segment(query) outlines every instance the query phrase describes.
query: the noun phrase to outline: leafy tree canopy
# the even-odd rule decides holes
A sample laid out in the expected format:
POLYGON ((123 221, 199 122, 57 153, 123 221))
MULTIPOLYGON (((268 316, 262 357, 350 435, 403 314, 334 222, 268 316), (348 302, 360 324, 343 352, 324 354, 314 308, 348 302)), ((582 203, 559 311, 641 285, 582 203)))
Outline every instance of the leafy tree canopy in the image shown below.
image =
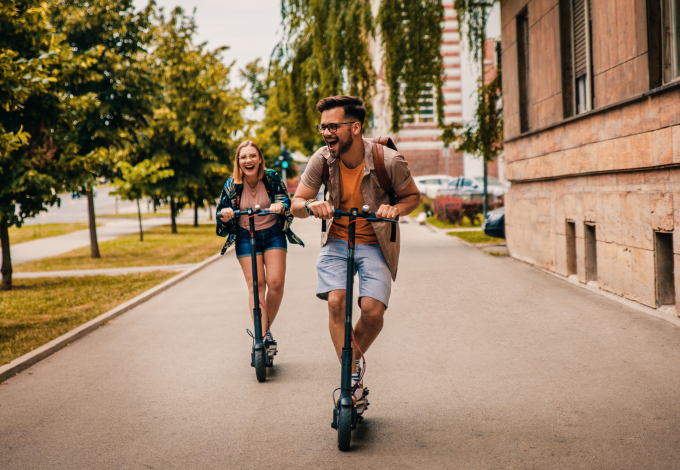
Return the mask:
POLYGON ((384 59, 385 75, 390 93, 389 101, 392 113, 392 132, 399 132, 402 116, 419 113, 422 92, 427 87, 434 87, 436 94, 436 105, 440 128, 444 126, 443 99, 442 90, 444 69, 440 49, 443 35, 441 25, 444 20, 444 11, 441 0, 382 0, 377 20, 380 26, 382 45, 384 49, 384 59))
POLYGON ((141 141, 136 150, 135 159, 163 159, 175 175, 160 180, 152 186, 153 195, 157 203, 168 201, 174 209, 188 202, 202 204, 203 199, 214 200, 229 173, 237 134, 244 126, 242 114, 247 103, 242 96, 242 90, 231 88, 229 78, 230 67, 223 63, 222 53, 226 48, 222 47, 211 51, 206 49, 206 45, 193 43, 196 27, 193 17, 185 14, 181 8, 175 8, 167 18, 161 12, 155 16, 155 29, 152 59, 155 80, 161 85, 162 94, 156 103, 147 138, 141 141))

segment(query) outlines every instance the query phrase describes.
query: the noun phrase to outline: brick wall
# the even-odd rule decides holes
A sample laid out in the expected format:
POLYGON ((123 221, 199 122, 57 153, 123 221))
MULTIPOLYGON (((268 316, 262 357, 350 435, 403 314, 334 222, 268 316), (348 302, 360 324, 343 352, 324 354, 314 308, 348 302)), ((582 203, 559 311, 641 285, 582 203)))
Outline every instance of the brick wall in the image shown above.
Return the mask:
MULTIPOLYGON (((410 171, 414 176, 434 174, 446 174, 446 162, 441 149, 435 149, 433 150, 400 150, 408 162, 410 171)), ((464 163, 462 154, 451 151, 449 159, 449 173, 453 176, 464 175, 464 163)))

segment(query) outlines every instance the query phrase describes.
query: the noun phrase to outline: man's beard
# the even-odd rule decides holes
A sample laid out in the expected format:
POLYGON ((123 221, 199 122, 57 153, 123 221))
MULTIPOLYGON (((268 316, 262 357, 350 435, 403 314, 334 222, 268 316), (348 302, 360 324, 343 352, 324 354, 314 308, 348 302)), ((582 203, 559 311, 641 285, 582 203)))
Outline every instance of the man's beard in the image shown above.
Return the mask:
POLYGON ((338 158, 342 155, 348 152, 353 144, 353 135, 350 133, 348 137, 344 140, 337 138, 338 143, 336 149, 330 149, 329 145, 329 150, 331 154, 334 158, 338 158))

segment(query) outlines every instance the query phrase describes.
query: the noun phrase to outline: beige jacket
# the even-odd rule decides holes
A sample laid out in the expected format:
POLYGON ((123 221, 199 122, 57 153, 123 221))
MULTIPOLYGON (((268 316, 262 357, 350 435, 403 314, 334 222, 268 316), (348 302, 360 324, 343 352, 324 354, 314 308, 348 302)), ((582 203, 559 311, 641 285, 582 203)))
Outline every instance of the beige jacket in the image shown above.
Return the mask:
MULTIPOLYGON (((322 184, 323 158, 327 160, 329 167, 329 176, 327 197, 331 205, 336 209, 339 205, 340 176, 339 165, 340 160, 332 157, 328 149, 325 145, 317 151, 311 158, 301 178, 302 183, 314 190, 318 190, 322 184)), ((361 190, 365 204, 369 206, 370 212, 375 212, 381 205, 389 204, 389 198, 387 194, 380 186, 374 167, 372 144, 364 139, 365 166, 361 183, 361 190)), ((401 154, 384 146, 384 158, 386 170, 392 182, 392 189, 396 192, 401 191, 409 185, 412 179, 407 162, 401 154)), ((400 234, 398 226, 396 242, 390 242, 391 223, 383 222, 373 222, 372 224, 384 256, 390 269, 392 278, 396 279, 400 248, 400 234)), ((326 244, 332 220, 327 220, 327 231, 322 233, 321 246, 326 244)))

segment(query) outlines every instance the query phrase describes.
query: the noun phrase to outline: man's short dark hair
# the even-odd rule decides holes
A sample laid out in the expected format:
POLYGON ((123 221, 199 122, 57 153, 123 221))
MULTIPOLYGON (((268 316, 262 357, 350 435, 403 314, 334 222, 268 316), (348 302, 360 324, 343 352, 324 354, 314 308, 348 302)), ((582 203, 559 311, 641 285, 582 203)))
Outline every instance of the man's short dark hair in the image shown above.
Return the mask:
POLYGON ((363 125, 367 111, 364 105, 363 100, 357 97, 346 95, 340 95, 322 99, 317 103, 316 108, 317 112, 320 114, 327 110, 342 107, 346 116, 352 119, 355 119, 363 125))

